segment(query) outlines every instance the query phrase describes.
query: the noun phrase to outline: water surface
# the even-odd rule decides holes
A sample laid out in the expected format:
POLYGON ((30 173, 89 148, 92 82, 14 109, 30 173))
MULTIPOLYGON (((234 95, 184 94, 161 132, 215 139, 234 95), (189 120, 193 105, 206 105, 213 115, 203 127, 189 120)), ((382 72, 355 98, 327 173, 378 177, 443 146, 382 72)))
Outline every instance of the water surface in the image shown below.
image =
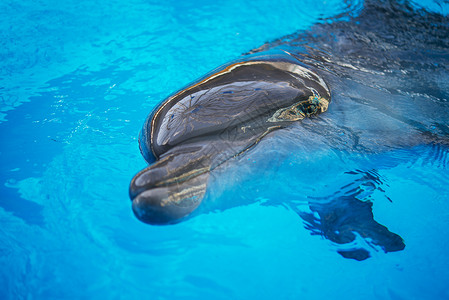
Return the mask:
MULTIPOLYGON (((3 1, 0 5, 1 48, 0 53, 0 126, 1 142, 0 231, 1 299, 41 299, 79 298, 222 299, 299 299, 345 298, 350 299, 444 299, 449 297, 444 278, 448 278, 449 216, 448 151, 426 139, 389 149, 370 148, 371 152, 342 146, 358 134, 350 125, 339 140, 333 129, 323 136, 326 119, 314 119, 294 126, 265 141, 250 154, 233 163, 238 167, 217 172, 203 213, 175 226, 153 227, 139 222, 132 214, 127 189, 132 176, 146 165, 138 150, 137 137, 146 115, 166 96, 219 65, 260 46, 277 47, 307 38, 322 46, 318 36, 315 40, 302 33, 313 32, 316 24, 340 24, 360 15, 365 4, 360 1, 288 1, 247 3, 239 1, 164 3, 137 0, 128 2, 46 1, 3 1), (325 199, 331 195, 343 196, 354 195, 371 203, 375 221, 402 237, 406 246, 403 251, 385 253, 382 248, 361 237, 352 244, 343 246, 308 227, 307 218, 300 218, 301 212, 312 213, 309 199, 325 199), (343 258, 337 251, 354 245, 368 249, 371 257, 362 261, 343 258), (335 137, 334 144, 327 143, 326 137, 335 137)), ((381 90, 373 99, 388 92, 397 99, 417 101, 424 98, 447 108, 448 81, 442 72, 431 80, 437 85, 427 90, 425 84, 396 90, 381 90)), ((445 137, 448 122, 443 110, 436 110, 433 104, 419 121, 438 137, 445 137)), ((348 85, 337 84, 341 92, 335 99, 351 121, 344 99, 357 99, 373 86, 349 93, 348 85)), ((447 5, 415 1, 409 6, 420 14, 448 13, 447 5)), ((378 86, 383 78, 396 79, 370 73, 378 86)), ((359 103, 361 108, 382 109, 370 103, 359 103)), ((443 50, 437 60, 447 61, 449 52, 443 50)), ((324 67, 341 66, 334 59, 324 67)), ((435 66, 435 71, 448 70, 446 66, 435 66)), ((429 68, 421 55, 416 58, 429 68)), ((376 121, 392 120, 391 116, 376 121)), ((407 130, 418 124, 408 124, 407 130)))

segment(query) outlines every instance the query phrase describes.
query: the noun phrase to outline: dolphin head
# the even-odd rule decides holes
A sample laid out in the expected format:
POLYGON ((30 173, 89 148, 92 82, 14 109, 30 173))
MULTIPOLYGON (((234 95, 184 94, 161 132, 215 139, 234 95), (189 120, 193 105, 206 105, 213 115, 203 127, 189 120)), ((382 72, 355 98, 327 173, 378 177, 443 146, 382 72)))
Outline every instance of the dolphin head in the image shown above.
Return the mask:
POLYGON ((151 224, 165 224, 176 223, 191 214, 201 202, 205 194, 207 182, 211 171, 229 160, 246 152, 272 131, 285 127, 294 122, 326 111, 330 101, 330 93, 328 87, 319 75, 302 65, 298 58, 284 52, 276 55, 268 54, 247 57, 220 67, 169 97, 152 112, 145 123, 139 139, 142 154, 151 165, 137 174, 131 181, 129 192, 134 213, 141 221, 151 224))

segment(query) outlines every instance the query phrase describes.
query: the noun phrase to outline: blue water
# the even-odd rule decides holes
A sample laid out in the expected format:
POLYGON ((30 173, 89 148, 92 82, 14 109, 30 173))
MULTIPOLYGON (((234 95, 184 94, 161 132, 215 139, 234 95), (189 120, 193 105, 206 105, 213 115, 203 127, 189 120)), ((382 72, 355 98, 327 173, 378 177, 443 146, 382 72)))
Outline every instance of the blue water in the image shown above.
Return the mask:
MULTIPOLYGON (((173 226, 149 226, 138 221, 132 213, 128 192, 129 180, 146 165, 138 149, 137 135, 148 113, 166 96, 212 69, 266 42, 299 30, 305 30, 329 17, 355 15, 364 7, 360 1, 241 1, 97 1, 15 1, 3 0, 0 4, 0 299, 376 299, 449 299, 447 280, 449 276, 449 195, 447 167, 428 161, 433 149, 417 147, 396 155, 415 158, 381 172, 382 189, 373 191, 375 219, 403 237, 406 250, 392 253, 375 252, 372 258, 360 262, 342 258, 331 241, 310 234, 294 211, 282 205, 267 205, 271 199, 286 193, 300 199, 302 193, 292 194, 294 181, 303 179, 295 170, 316 167, 298 154, 284 158, 276 180, 259 176, 252 185, 259 184, 266 192, 247 190, 240 184, 237 189, 216 186, 220 200, 244 201, 257 196, 259 201, 202 214, 173 226)), ((322 168, 331 168, 336 159, 331 155, 317 153, 313 161, 319 160, 322 168)), ((420 3, 413 4, 447 15, 449 9, 432 1, 420 3)), ((392 159, 379 156, 372 161, 392 159)), ((340 185, 328 178, 329 185, 340 185)))

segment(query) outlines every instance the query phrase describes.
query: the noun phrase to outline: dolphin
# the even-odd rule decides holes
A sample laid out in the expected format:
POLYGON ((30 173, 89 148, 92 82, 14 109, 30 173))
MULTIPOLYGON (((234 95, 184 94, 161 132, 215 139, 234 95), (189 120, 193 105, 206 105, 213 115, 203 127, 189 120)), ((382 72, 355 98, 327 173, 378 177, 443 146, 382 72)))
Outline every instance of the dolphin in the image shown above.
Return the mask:
MULTIPOLYGON (((140 133, 139 143, 142 154, 150 165, 141 171, 132 179, 129 190, 133 211, 141 221, 151 224, 169 224, 182 221, 197 211, 207 193, 211 175, 227 168, 239 168, 243 157, 249 156, 265 143, 283 154, 282 143, 269 143, 283 136, 313 146, 312 152, 317 153, 324 148, 334 152, 355 157, 375 156, 429 144, 440 153, 448 153, 449 134, 449 17, 425 11, 402 1, 365 1, 363 10, 357 15, 337 20, 330 19, 305 31, 300 31, 267 43, 216 69, 164 100, 148 117, 140 133)), ((381 183, 375 169, 400 164, 402 159, 389 159, 386 165, 360 169, 349 169, 343 174, 355 179, 324 201, 309 196, 308 212, 296 210, 312 233, 321 235, 337 244, 345 245, 360 237, 387 252, 404 250, 405 244, 402 238, 374 220, 371 202, 366 200, 366 186, 371 186, 370 192, 381 189, 381 183)), ((346 258, 364 260, 370 256, 369 251, 360 247, 340 248, 337 252, 346 258)), ((446 168, 448 155, 438 155, 446 168)))

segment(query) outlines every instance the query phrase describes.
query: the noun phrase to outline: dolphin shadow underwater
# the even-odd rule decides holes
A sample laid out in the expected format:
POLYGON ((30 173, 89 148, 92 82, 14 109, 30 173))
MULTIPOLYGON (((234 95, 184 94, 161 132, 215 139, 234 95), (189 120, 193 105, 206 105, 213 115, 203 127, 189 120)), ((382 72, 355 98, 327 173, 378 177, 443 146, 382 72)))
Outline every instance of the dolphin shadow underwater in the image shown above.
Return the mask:
MULTIPOLYGON (((372 249, 390 252, 404 250, 403 238, 375 220, 372 209, 374 191, 384 192, 378 169, 393 167, 414 158, 401 158, 395 154, 402 149, 417 149, 423 145, 433 150, 444 168, 448 166, 449 125, 449 18, 412 7, 405 1, 367 1, 358 16, 314 25, 309 31, 301 31, 265 44, 235 60, 216 69, 164 100, 148 117, 139 136, 140 151, 150 165, 132 178, 129 190, 133 211, 137 218, 146 223, 159 225, 177 223, 195 214, 228 207, 210 199, 218 197, 211 187, 226 190, 234 188, 224 176, 238 177, 241 172, 250 177, 261 168, 269 168, 273 161, 287 159, 292 151, 300 154, 304 167, 310 174, 304 176, 304 181, 316 182, 326 175, 342 179, 332 194, 317 196, 306 188, 300 192, 308 205, 304 211, 297 202, 282 198, 265 204, 286 205, 299 214, 309 231, 342 246, 336 251, 346 258, 361 260, 368 258, 372 249), (333 173, 320 164, 320 155, 329 155, 349 161, 333 173), (263 158, 264 154, 276 157, 252 167, 244 161, 253 157, 263 158), (367 157, 390 155, 390 159, 367 163, 367 157), (353 245, 356 239, 363 239, 368 246, 353 245)), ((282 189, 282 175, 272 169, 271 176, 278 176, 277 188, 282 189)), ((256 195, 264 197, 264 191, 257 191, 249 202, 258 202, 256 195)), ((230 203, 229 207, 248 203, 230 203)), ((423 154, 418 152, 415 159, 423 154)))

